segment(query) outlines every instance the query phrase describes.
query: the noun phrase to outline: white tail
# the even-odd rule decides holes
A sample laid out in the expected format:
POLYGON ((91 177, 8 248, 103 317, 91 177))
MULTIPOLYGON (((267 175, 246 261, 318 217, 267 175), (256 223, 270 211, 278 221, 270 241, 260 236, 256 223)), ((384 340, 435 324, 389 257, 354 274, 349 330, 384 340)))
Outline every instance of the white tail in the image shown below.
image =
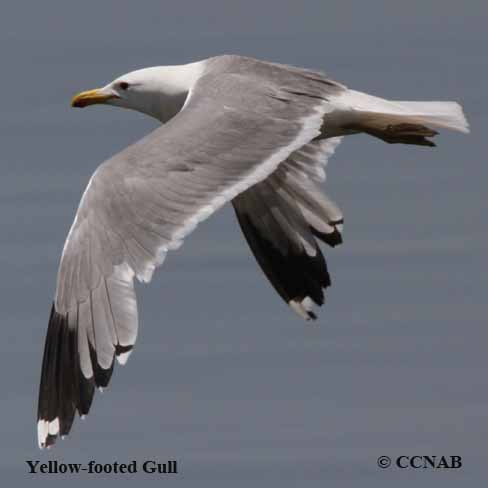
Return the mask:
POLYGON ((412 118, 412 122, 415 120, 424 123, 465 133, 469 133, 469 126, 460 103, 449 101, 444 102, 440 101, 425 102, 417 101, 413 102, 405 101, 399 102, 390 102, 396 105, 400 105, 406 112, 408 119, 412 118))
POLYGON ((324 125, 324 133, 329 137, 346 134, 364 132, 390 143, 399 143, 432 146, 436 145, 429 139, 438 133, 430 126, 460 131, 465 133, 469 132, 469 126, 462 109, 458 103, 449 101, 445 102, 439 101, 424 102, 420 101, 396 101, 388 100, 353 90, 347 90, 333 99, 335 109, 324 125))
POLYGON ((388 100, 357 91, 353 90, 348 90, 334 101, 346 111, 352 114, 355 120, 366 118, 370 119, 376 115, 380 118, 386 120, 391 120, 391 123, 419 123, 430 124, 435 126, 454 130, 466 133, 469 132, 469 126, 462 109, 461 105, 456 102, 448 101, 398 101, 388 100))

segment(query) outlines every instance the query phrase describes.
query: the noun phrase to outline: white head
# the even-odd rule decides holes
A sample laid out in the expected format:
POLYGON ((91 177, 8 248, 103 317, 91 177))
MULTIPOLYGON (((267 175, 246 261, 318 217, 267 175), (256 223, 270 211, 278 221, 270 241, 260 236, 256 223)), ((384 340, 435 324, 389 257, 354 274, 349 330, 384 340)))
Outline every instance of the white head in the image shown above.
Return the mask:
POLYGON ((106 104, 135 110, 156 118, 164 123, 175 115, 182 107, 190 89, 203 71, 202 62, 178 66, 163 66, 146 68, 128 73, 117 78, 102 88, 81 92, 73 98, 71 103, 73 107, 83 107, 96 104, 106 104))

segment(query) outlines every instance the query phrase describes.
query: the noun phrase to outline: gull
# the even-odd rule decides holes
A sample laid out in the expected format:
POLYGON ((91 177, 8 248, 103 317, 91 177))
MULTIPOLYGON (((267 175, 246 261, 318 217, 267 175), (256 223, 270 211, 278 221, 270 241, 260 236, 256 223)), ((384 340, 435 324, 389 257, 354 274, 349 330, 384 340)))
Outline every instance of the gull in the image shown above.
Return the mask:
POLYGON ((325 179, 325 165, 343 136, 363 132, 389 143, 435 146, 431 139, 437 132, 432 127, 468 132, 468 125, 459 104, 452 102, 415 102, 391 101, 350 89, 320 72, 233 55, 223 55, 184 65, 153 67, 130 72, 100 88, 80 93, 71 101, 74 107, 105 104, 139 111, 157 119, 163 124, 148 135, 102 163, 90 178, 63 248, 45 344, 38 404, 38 446, 49 447, 70 432, 76 412, 83 418, 90 410, 95 390, 107 387, 116 361, 125 364, 136 342, 138 323, 134 278, 149 283, 156 267, 162 264, 168 251, 177 249, 191 230, 225 204, 231 202, 244 235, 261 268, 277 292, 297 314, 307 320, 317 318, 313 307, 324 304, 324 290, 332 283, 318 240, 333 247, 342 242, 343 215, 338 206, 323 192, 320 185, 325 179))

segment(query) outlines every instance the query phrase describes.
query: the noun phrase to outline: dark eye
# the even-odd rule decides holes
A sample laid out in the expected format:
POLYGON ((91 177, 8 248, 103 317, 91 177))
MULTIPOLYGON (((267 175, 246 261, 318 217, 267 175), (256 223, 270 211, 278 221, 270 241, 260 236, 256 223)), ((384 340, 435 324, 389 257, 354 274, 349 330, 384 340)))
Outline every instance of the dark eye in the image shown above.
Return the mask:
POLYGON ((129 83, 123 81, 119 83, 119 85, 120 89, 125 90, 127 90, 129 87, 129 83))

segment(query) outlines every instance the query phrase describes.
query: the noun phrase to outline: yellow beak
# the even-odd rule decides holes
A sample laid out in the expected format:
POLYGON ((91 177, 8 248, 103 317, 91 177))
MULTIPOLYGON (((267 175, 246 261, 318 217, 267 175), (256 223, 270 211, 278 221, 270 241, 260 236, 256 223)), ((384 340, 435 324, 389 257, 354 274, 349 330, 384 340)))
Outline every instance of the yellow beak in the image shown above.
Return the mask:
POLYGON ((71 102, 71 107, 79 107, 81 108, 89 105, 105 103, 108 100, 112 98, 117 98, 116 94, 104 92, 103 89, 94 89, 92 90, 84 91, 74 96, 71 102))

